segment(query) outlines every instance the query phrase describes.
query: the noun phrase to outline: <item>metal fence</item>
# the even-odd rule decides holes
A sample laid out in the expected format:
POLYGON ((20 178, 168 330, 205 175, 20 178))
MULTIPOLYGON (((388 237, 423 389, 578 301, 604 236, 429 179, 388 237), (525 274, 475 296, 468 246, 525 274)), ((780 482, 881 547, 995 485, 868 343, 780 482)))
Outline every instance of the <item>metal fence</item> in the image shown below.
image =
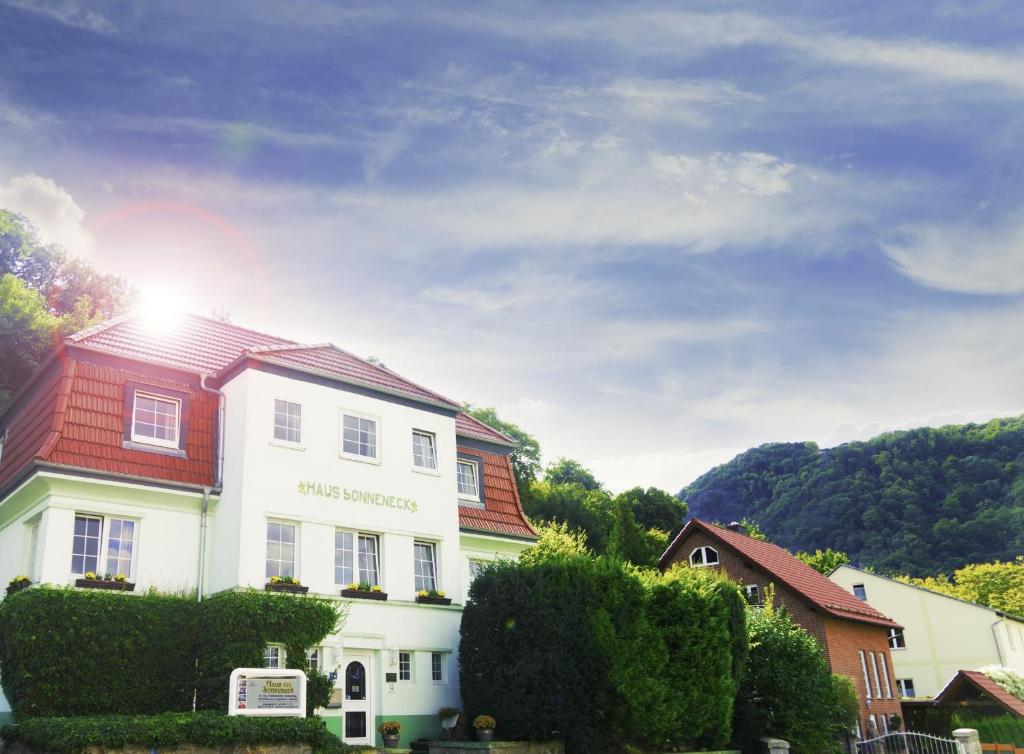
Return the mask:
POLYGON ((921 733, 903 732, 894 732, 872 739, 861 741, 856 744, 857 754, 960 754, 958 743, 953 739, 939 737, 921 733))

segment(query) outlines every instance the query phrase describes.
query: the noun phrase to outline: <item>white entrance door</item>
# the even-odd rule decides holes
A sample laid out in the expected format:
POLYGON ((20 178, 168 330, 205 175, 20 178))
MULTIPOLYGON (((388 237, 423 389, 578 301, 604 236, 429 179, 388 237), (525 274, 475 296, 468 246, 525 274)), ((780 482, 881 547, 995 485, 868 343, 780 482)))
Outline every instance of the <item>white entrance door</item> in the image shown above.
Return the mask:
POLYGON ((345 743, 373 745, 376 739, 372 706, 373 692, 371 656, 367 653, 356 653, 344 652, 342 679, 344 686, 343 719, 343 739, 345 743))

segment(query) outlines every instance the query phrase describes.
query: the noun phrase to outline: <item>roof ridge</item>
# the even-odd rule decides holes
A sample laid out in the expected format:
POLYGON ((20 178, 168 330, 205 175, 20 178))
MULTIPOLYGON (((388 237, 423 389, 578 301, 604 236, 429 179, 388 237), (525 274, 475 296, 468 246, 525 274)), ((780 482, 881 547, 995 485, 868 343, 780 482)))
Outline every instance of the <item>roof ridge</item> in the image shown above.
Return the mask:
POLYGON ((130 320, 138 316, 136 312, 128 312, 97 323, 91 326, 74 333, 70 334, 64 338, 64 343, 77 343, 87 338, 130 320))
POLYGON ((339 352, 358 360, 374 368, 394 376, 429 394, 438 400, 451 405, 462 405, 457 402, 408 378, 392 369, 381 364, 370 361, 332 343, 327 344, 339 352))
POLYGON ((289 351, 318 350, 334 346, 331 343, 326 342, 322 343, 310 344, 297 343, 276 345, 256 346, 245 349, 245 353, 252 354, 272 353, 276 352, 289 351))
POLYGON ((515 444, 515 442, 512 437, 480 420, 473 416, 465 410, 460 410, 459 415, 463 416, 475 424, 485 428, 490 432, 494 433, 505 439, 510 443, 515 444))

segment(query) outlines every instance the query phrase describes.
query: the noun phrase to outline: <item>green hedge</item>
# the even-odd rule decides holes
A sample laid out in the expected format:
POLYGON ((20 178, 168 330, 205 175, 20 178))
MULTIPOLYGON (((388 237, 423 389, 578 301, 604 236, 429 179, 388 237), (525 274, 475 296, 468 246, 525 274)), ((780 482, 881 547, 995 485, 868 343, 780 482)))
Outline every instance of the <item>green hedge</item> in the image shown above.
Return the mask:
MULTIPOLYGON (((40 716, 119 714, 147 714, 190 711, 195 697, 198 708, 226 711, 230 671, 237 667, 261 667, 265 645, 278 642, 286 646, 289 667, 306 670, 305 651, 335 630, 341 618, 336 602, 313 597, 251 590, 220 594, 204 601, 174 596, 35 587, 11 595, 0 603, 0 663, 3 669, 3 688, 17 721, 40 716)), ((324 675, 310 672, 307 693, 309 710, 326 704, 331 686, 324 675)))
POLYGON ((568 753, 619 752, 633 743, 657 748, 665 744, 724 743, 730 736, 730 712, 735 689, 736 650, 745 646, 744 614, 736 587, 709 575, 641 576, 616 560, 569 555, 492 565, 474 580, 462 620, 460 654, 462 692, 468 720, 483 712, 497 718, 500 739, 565 738, 568 753), (684 604, 691 614, 674 621, 669 613, 684 604), (698 676, 669 668, 676 661, 699 671, 698 676), (689 620, 708 621, 708 636, 685 636, 686 632, 700 634, 706 627, 689 620), (721 671, 726 678, 716 683, 702 676, 721 671))
MULTIPOLYGON (((229 677, 232 670, 239 667, 262 667, 265 647, 271 642, 285 645, 288 667, 309 671, 306 664, 306 650, 336 630, 341 619, 338 602, 315 597, 248 590, 218 594, 199 604, 198 678, 196 688, 196 704, 198 709, 227 710, 229 677)), ((307 690, 307 700, 310 710, 326 705, 331 686, 323 674, 311 672, 307 690)))
POLYGON ((140 714, 191 710, 195 685, 195 660, 194 601, 182 597, 158 595, 131 595, 117 592, 75 590, 68 588, 32 588, 12 594, 0 603, 0 662, 3 674, 3 689, 17 719, 66 714, 140 714))
POLYGON ((217 712, 208 711, 195 713, 167 713, 151 716, 43 717, 29 719, 16 725, 5 726, 2 731, 2 738, 9 743, 20 743, 37 752, 52 752, 56 754, 78 754, 89 747, 118 748, 133 744, 155 749, 185 744, 209 746, 303 743, 312 745, 319 752, 357 751, 344 745, 328 731, 320 718, 274 718, 230 717, 217 712))
MULTIPOLYGON (((954 716, 953 728, 972 728, 977 729, 982 743, 1013 744, 1018 747, 1024 747, 1024 719, 1009 715, 990 717, 971 717, 959 713, 954 716)), ((948 737, 948 730, 943 734, 948 737)))

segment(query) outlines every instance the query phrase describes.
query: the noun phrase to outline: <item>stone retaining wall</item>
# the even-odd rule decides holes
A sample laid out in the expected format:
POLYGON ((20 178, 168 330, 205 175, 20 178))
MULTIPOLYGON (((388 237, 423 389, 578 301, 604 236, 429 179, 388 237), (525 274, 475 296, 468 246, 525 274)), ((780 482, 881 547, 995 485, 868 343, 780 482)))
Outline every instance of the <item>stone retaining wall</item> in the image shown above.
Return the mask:
MULTIPOLYGON (((127 746, 110 748, 95 746, 86 748, 83 754, 150 754, 154 751, 159 751, 159 754, 312 754, 312 747, 308 744, 293 743, 283 744, 239 745, 217 747, 209 747, 187 744, 169 747, 163 747, 155 750, 151 747, 131 744, 127 746)), ((0 748, 4 754, 39 754, 33 750, 19 743, 13 743, 0 748)))
POLYGON ((564 754, 564 743, 560 741, 532 742, 520 741, 493 741, 489 742, 449 741, 432 741, 429 745, 429 754, 473 754, 477 752, 500 752, 500 754, 564 754))

